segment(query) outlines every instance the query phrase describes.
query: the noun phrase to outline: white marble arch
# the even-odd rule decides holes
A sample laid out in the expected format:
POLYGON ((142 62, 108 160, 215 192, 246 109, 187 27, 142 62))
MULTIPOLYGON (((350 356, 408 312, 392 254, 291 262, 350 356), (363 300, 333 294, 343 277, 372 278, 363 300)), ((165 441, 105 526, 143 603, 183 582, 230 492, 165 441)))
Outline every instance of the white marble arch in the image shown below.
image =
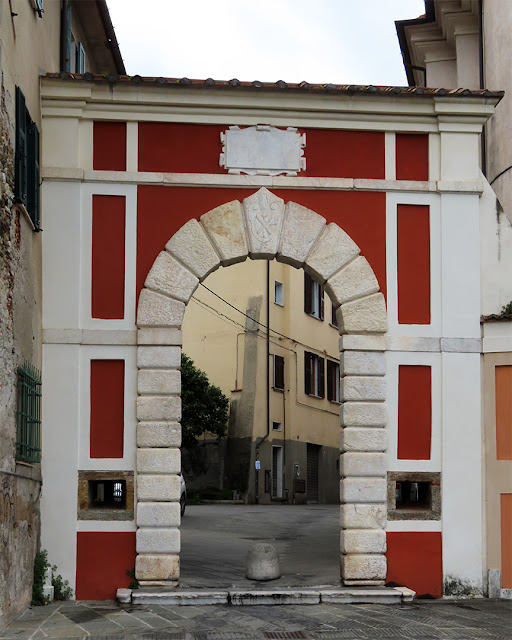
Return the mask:
POLYGON ((345 585, 374 585, 383 583, 386 576, 386 478, 385 455, 386 445, 385 364, 384 341, 380 337, 388 330, 385 301, 372 269, 352 239, 336 223, 327 224, 322 216, 294 202, 286 203, 264 187, 241 202, 232 201, 205 213, 199 220, 191 219, 175 233, 153 264, 140 296, 137 315, 138 335, 137 359, 138 375, 137 420, 137 546, 136 575, 143 585, 175 585, 179 579, 180 532, 179 524, 181 417, 179 368, 181 355, 180 330, 186 305, 199 283, 215 269, 251 258, 273 259, 303 269, 322 284, 338 309, 339 327, 347 344, 341 354, 342 376, 340 494, 341 510, 340 525, 341 579, 345 585))

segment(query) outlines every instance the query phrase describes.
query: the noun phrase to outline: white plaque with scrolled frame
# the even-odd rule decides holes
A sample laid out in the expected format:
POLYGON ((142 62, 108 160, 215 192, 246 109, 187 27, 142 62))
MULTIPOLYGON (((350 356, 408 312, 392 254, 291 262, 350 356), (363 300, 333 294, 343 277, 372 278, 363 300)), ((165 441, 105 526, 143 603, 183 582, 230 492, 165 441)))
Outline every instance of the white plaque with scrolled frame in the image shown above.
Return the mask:
POLYGON ((233 126, 220 134, 223 147, 220 157, 220 166, 225 167, 230 174, 266 175, 275 176, 284 174, 290 176, 296 176, 298 172, 306 169, 306 160, 304 156, 304 149, 306 145, 306 135, 298 132, 296 128, 279 129, 269 125, 258 125, 245 128, 233 126))

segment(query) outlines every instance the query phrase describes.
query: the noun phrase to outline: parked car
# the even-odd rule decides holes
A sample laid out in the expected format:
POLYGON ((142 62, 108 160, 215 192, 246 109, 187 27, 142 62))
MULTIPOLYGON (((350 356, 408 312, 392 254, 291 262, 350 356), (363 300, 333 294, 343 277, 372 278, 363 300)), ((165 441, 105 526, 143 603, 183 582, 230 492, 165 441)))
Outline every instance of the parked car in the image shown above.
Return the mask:
POLYGON ((180 498, 181 516, 183 517, 184 513, 185 513, 187 494, 186 488, 186 484, 184 478, 182 474, 180 474, 181 487, 180 492, 180 498))

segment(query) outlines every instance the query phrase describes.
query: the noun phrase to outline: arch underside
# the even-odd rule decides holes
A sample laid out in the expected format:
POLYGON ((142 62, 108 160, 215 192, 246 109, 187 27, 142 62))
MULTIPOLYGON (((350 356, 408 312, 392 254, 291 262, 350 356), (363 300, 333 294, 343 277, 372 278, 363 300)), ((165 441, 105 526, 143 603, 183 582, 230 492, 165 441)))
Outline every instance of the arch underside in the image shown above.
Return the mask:
POLYGON ((140 296, 137 316, 138 334, 137 361, 138 371, 137 424, 137 544, 136 577, 145 585, 176 584, 179 579, 180 525, 180 474, 181 416, 180 393, 181 329, 186 305, 201 281, 217 268, 250 259, 273 259, 304 270, 323 285, 337 310, 340 334, 356 337, 345 342, 340 358, 342 379, 340 488, 341 514, 341 578, 345 585, 382 585, 386 576, 386 465, 385 355, 382 350, 360 350, 357 336, 382 335, 388 330, 385 301, 371 267, 351 238, 335 223, 328 224, 322 216, 294 202, 286 203, 264 187, 241 202, 232 201, 205 213, 199 220, 191 219, 175 233, 153 264, 140 296))

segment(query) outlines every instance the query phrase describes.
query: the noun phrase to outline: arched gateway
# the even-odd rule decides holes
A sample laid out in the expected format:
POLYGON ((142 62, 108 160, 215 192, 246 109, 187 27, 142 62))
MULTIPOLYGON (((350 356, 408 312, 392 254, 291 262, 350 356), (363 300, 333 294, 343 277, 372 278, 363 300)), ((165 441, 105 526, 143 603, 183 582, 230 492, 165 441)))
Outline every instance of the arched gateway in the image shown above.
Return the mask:
POLYGON ((180 389, 181 327, 186 305, 199 283, 220 266, 226 266, 248 259, 273 259, 303 269, 322 284, 338 310, 340 334, 344 335, 341 356, 342 377, 340 493, 341 509, 341 578, 346 585, 381 585, 386 576, 386 462, 385 358, 382 336, 387 329, 386 305, 373 271, 355 243, 340 227, 301 205, 291 202, 286 203, 263 187, 242 202, 232 201, 187 222, 169 241, 154 263, 140 296, 137 319, 138 328, 137 469, 137 546, 136 575, 142 584, 170 584, 179 580, 180 524, 179 496, 180 492, 180 389))

